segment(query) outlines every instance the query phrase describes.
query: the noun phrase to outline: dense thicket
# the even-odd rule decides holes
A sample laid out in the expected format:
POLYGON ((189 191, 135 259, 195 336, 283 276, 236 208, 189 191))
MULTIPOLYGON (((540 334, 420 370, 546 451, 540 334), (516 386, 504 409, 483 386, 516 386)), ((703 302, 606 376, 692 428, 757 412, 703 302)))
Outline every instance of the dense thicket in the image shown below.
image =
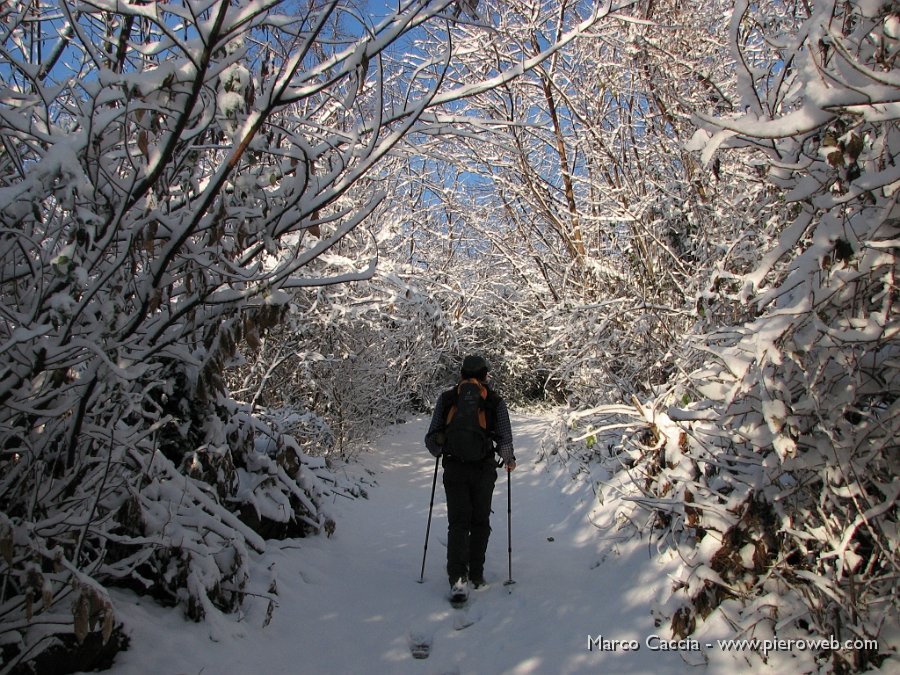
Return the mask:
MULTIPOLYGON (((661 71, 663 60, 675 63, 710 92, 708 103, 694 101, 687 107, 700 131, 682 139, 695 156, 684 160, 696 172, 681 193, 689 202, 666 210, 672 217, 687 216, 677 238, 632 243, 668 256, 656 276, 669 281, 686 270, 682 308, 692 316, 686 324, 669 324, 676 336, 663 360, 669 376, 652 383, 650 395, 639 393, 631 406, 647 427, 634 427, 619 447, 622 470, 630 476, 620 522, 650 533, 679 550, 684 565, 657 617, 677 638, 702 632, 704 623, 729 626, 740 637, 834 637, 837 642, 813 655, 815 666, 832 672, 858 671, 879 664, 889 651, 900 611, 895 591, 897 574, 898 372, 897 246, 900 223, 897 201, 897 15, 879 2, 737 3, 725 13, 719 35, 727 41, 728 78, 707 77, 713 61, 672 58, 684 54, 641 30, 641 42, 651 49, 640 59, 661 71)), ((628 417, 626 407, 603 408, 602 415, 581 405, 575 435, 599 450, 595 430, 628 417)), ((672 117, 691 97, 658 79, 656 108, 672 117)), ((607 496, 619 494, 622 481, 607 496)), ((646 322, 644 311, 632 317, 646 322)))
MULTIPOLYGON (((453 78, 452 26, 475 15, 473 2, 461 9, 448 0, 410 0, 374 23, 352 3, 192 0, 167 3, 33 1, 0 6, 0 354, 0 672, 89 669, 91 653, 123 644, 108 587, 122 585, 181 607, 194 620, 241 605, 252 551, 262 550, 268 537, 298 536, 330 527, 320 496, 337 488, 316 454, 340 450, 424 395, 414 380, 428 376, 417 331, 440 314, 405 282, 413 268, 399 266, 394 277, 330 294, 325 288, 373 278, 381 241, 392 235, 373 215, 390 211, 377 182, 390 182, 391 158, 406 135, 439 135, 447 124, 441 110, 471 93, 503 85, 547 57, 555 45, 461 87, 453 78), (410 389, 388 409, 369 416, 364 401, 390 400, 401 378, 410 389), (433 40, 434 52, 387 58, 414 39, 433 40), (52 655, 82 646, 81 657, 52 655)), ((601 18, 600 8, 585 7, 582 17, 570 17, 575 35, 601 18)))
MULTIPOLYGON (((502 291, 466 294, 474 323, 492 322, 504 328, 504 336, 491 338, 515 393, 539 394, 580 407, 648 392, 672 375, 674 352, 701 319, 713 319, 702 295, 724 253, 751 266, 766 237, 746 224, 771 218, 777 206, 757 197, 765 185, 750 167, 732 166, 733 181, 721 181, 719 168, 704 167, 685 147, 694 130, 692 111, 707 108, 710 97, 735 87, 724 27, 727 5, 712 3, 703 13, 674 2, 632 6, 628 16, 614 16, 510 85, 468 97, 465 120, 478 120, 465 136, 429 138, 418 146, 431 160, 411 170, 414 199, 431 210, 430 246, 419 246, 424 267, 463 270, 471 288, 502 287, 502 291)), ((488 52, 496 63, 532 52, 552 38, 569 9, 567 4, 538 14, 530 3, 504 2, 494 16, 502 31, 484 33, 473 27, 459 29, 467 57, 459 78, 475 78, 484 65, 476 56, 488 52)))
POLYGON ((881 639, 882 649, 899 617, 895 582, 900 566, 897 552, 898 396, 900 392, 897 291, 899 215, 897 200, 898 128, 893 110, 900 99, 895 66, 897 16, 879 4, 818 2, 780 14, 777 7, 738 4, 728 23, 739 87, 731 114, 700 116, 701 132, 695 137, 704 159, 709 161, 718 145, 743 149, 738 161, 753 165, 765 176, 775 198, 791 205, 759 264, 747 272, 723 263, 705 300, 739 303, 752 311, 749 320, 713 330, 681 362, 685 374, 645 412, 652 429, 638 467, 644 477, 645 503, 659 515, 655 525, 684 550, 685 568, 673 591, 672 631, 685 636, 715 611, 730 618, 747 634, 799 632, 835 636, 843 647, 818 654, 820 663, 837 672, 868 668, 884 657, 870 647, 844 648, 844 640, 881 639))

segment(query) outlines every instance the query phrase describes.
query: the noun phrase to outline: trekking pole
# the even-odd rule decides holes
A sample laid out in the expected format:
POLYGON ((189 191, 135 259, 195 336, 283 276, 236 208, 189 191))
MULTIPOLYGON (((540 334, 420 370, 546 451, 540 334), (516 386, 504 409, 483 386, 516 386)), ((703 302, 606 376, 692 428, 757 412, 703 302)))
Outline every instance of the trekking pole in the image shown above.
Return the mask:
POLYGON ((435 463, 434 473, 432 486, 427 525, 421 572, 418 583, 424 583, 424 578, 425 564, 431 523, 434 498, 440 457, 437 457, 435 463))
POLYGON ((507 509, 508 517, 508 561, 509 569, 508 580, 504 582, 504 586, 510 586, 516 583, 512 577, 512 548, 511 525, 511 472, 507 467, 508 489, 507 509))

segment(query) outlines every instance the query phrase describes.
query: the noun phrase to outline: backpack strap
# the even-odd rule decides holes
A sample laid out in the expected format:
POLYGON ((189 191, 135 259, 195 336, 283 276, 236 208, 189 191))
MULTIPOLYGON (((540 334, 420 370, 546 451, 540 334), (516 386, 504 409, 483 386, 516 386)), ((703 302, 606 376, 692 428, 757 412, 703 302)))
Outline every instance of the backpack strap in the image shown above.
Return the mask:
POLYGON ((500 398, 491 388, 486 386, 487 392, 487 397, 485 400, 485 407, 487 415, 487 431, 492 440, 495 440, 497 424, 497 417, 500 398))

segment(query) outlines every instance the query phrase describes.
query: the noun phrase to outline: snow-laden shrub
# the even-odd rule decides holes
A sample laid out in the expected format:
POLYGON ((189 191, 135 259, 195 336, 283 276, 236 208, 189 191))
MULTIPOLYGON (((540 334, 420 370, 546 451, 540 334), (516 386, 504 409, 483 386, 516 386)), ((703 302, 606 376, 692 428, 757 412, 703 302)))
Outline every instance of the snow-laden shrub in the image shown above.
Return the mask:
MULTIPOLYGON (((292 294, 319 285, 368 278, 374 269, 374 241, 356 258, 334 254, 337 245, 369 216, 384 195, 370 193, 357 202, 344 195, 418 121, 434 94, 407 98, 403 112, 386 120, 379 101, 362 103, 382 87, 365 87, 369 63, 387 44, 365 31, 329 40, 328 16, 338 5, 285 21, 276 3, 214 1, 186 14, 177 2, 145 7, 137 4, 9 3, 3 6, 4 93, 0 105, 0 561, 0 672, 40 665, 44 653, 75 635, 76 648, 93 640, 110 644, 118 630, 104 588, 117 583, 182 606, 192 619, 238 606, 243 595, 250 551, 263 549, 265 536, 295 536, 326 526, 318 504, 320 481, 300 442, 266 424, 224 388, 225 372, 242 359, 239 347, 251 346, 280 321, 292 294), (261 436, 275 444, 273 455, 256 449, 261 436)), ((396 39, 419 23, 395 18, 396 39)), ((421 7, 423 21, 441 9, 421 7)))
MULTIPOLYGON (((120 631, 105 587, 124 586, 168 604, 180 604, 188 617, 198 621, 210 612, 235 610, 241 603, 249 572, 250 551, 264 551, 266 538, 300 536, 326 528, 327 519, 320 507, 321 495, 329 490, 296 442, 209 386, 200 387, 196 369, 173 363, 164 380, 144 384, 140 379, 122 388, 106 387, 112 405, 97 400, 87 420, 97 431, 84 439, 96 452, 75 452, 75 462, 67 463, 65 454, 36 453, 27 444, 7 442, 0 481, 0 547, 4 582, 0 594, 4 662, 13 665, 34 660, 63 635, 73 633, 80 644, 93 632, 105 643, 120 631), (123 416, 120 402, 147 388, 165 391, 156 400, 163 410, 151 424, 137 410, 123 416)), ((41 435, 35 430, 31 442, 41 435)))
POLYGON ((307 454, 328 457, 346 457, 366 447, 381 430, 410 414, 428 409, 430 394, 441 374, 436 364, 443 350, 448 321, 440 302, 428 292, 427 281, 417 277, 415 269, 387 258, 370 281, 318 289, 313 293, 296 297, 278 325, 267 331, 246 353, 246 361, 227 376, 232 392, 296 439, 307 454))
MULTIPOLYGON (((793 216, 755 270, 734 276, 722 294, 751 308, 755 319, 713 331, 681 363, 687 373, 642 411, 648 431, 631 441, 635 454, 631 500, 654 517, 648 523, 680 550, 684 564, 658 617, 676 637, 694 634, 714 625, 729 625, 741 637, 834 637, 838 642, 812 655, 820 669, 835 672, 859 671, 880 663, 896 646, 890 642, 900 614, 895 581, 900 572, 897 477, 900 466, 900 315, 897 290, 900 219, 897 197, 899 132, 894 110, 900 99, 892 69, 898 44, 888 29, 897 18, 875 2, 832 3, 821 0, 791 32, 780 21, 755 21, 771 8, 740 5, 731 25, 736 50, 782 45, 778 78, 747 65, 742 90, 752 115, 707 120, 713 131, 695 136, 707 159, 721 142, 754 149, 754 161, 766 167, 770 181, 793 207, 793 216), (784 30, 778 41, 763 41, 759 31, 766 27, 784 30)), ((747 56, 744 63, 776 62, 747 56)))

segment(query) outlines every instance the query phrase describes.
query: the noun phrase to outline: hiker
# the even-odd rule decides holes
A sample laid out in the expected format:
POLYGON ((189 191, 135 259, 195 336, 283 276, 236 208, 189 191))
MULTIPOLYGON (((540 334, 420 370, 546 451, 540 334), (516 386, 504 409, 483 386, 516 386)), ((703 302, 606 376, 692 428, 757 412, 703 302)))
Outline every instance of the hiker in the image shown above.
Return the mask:
POLYGON ((426 447, 434 457, 442 457, 443 477, 448 513, 447 570, 451 588, 451 597, 462 599, 467 595, 468 581, 476 588, 485 585, 484 572, 485 555, 491 530, 490 524, 491 504, 498 466, 504 466, 509 473, 516 468, 511 427, 507 406, 503 399, 487 386, 489 365, 483 357, 471 354, 463 360, 459 385, 442 393, 436 404, 425 442, 426 447), (487 427, 480 431, 486 442, 484 451, 480 447, 479 433, 459 431, 459 425, 470 427, 477 423, 463 419, 468 409, 465 401, 471 391, 480 399, 477 403, 481 417, 479 426, 487 427), (500 454, 500 465, 495 458, 495 453, 500 454))

